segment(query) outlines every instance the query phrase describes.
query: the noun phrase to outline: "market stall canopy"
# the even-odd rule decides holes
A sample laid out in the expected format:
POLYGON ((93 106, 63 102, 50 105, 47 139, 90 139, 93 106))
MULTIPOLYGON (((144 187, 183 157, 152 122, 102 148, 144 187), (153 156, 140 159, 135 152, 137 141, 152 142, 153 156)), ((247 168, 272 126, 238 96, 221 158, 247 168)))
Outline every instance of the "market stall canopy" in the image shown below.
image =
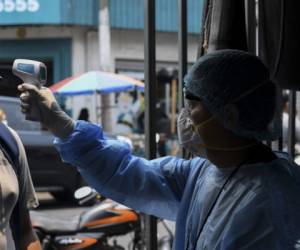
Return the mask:
POLYGON ((144 83, 140 81, 125 75, 104 72, 98 71, 92 71, 83 74, 77 77, 70 77, 63 80, 55 84, 50 88, 53 93, 67 96, 84 95, 88 95, 96 93, 101 93, 106 94, 116 92, 126 91, 130 91, 136 89, 143 91, 144 89, 144 83))

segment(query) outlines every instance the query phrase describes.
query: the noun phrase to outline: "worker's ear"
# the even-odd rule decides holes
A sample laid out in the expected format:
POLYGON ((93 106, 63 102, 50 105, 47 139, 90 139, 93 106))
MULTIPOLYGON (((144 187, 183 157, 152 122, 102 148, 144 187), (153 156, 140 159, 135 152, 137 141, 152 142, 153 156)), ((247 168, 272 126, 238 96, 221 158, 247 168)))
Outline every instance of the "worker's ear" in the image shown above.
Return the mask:
POLYGON ((236 105, 233 104, 229 104, 224 107, 224 112, 226 115, 226 123, 229 128, 234 128, 238 125, 239 117, 239 113, 237 108, 236 105))

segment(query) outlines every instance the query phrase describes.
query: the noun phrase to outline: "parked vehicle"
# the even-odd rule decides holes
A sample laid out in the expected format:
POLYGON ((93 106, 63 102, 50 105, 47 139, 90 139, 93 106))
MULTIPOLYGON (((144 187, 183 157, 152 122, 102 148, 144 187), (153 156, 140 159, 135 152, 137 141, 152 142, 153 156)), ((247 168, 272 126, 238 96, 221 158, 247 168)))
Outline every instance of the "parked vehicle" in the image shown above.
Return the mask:
MULTIPOLYGON (((125 250, 124 246, 119 245, 117 240, 110 241, 118 236, 125 235, 129 233, 133 233, 133 237, 128 247, 131 250, 145 250, 145 243, 143 235, 143 231, 144 225, 140 215, 133 210, 109 199, 102 198, 96 191, 89 187, 83 187, 74 193, 80 205, 95 205, 82 209, 77 209, 78 213, 74 215, 66 212, 63 208, 57 209, 53 209, 52 213, 41 211, 30 211, 32 224, 40 240, 44 250, 79 250, 83 249, 88 250, 125 250)), ((171 250, 173 240, 173 236, 172 232, 164 221, 160 221, 167 231, 168 235, 161 238, 158 242, 158 250, 171 250)))
POLYGON ((58 153, 52 144, 54 137, 47 131, 42 129, 40 123, 27 121, 21 112, 18 98, 0 96, 0 108, 5 112, 8 125, 17 131, 25 147, 34 185, 37 191, 45 191, 50 192, 54 197, 65 201, 73 199, 73 194, 75 190, 82 186, 83 181, 76 169, 62 162, 58 153))
POLYGON ((140 215, 129 208, 107 199, 101 200, 95 191, 87 186, 76 191, 85 193, 84 188, 91 191, 87 194, 80 194, 79 200, 82 205, 90 204, 95 202, 95 205, 88 207, 83 210, 79 209, 78 215, 70 214, 67 216, 64 214, 63 209, 54 209, 54 213, 39 211, 31 211, 31 216, 32 224, 40 240, 44 250, 79 250, 83 249, 88 250, 125 250, 125 248, 119 245, 116 240, 109 244, 109 238, 133 232, 134 234, 130 249, 135 250, 142 250, 143 246, 141 232, 140 215))

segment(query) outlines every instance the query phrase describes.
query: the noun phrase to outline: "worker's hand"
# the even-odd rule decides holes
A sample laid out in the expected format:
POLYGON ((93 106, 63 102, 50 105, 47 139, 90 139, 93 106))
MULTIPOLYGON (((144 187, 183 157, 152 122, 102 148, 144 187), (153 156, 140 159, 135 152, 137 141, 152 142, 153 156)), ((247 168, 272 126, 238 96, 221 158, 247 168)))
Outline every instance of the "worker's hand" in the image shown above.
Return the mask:
POLYGON ((22 113, 30 117, 31 120, 39 121, 47 128, 56 136, 60 138, 65 138, 73 131, 74 127, 74 122, 59 106, 54 97, 52 93, 49 89, 44 87, 38 88, 34 85, 25 83, 18 86, 18 90, 22 92, 20 96, 22 113))

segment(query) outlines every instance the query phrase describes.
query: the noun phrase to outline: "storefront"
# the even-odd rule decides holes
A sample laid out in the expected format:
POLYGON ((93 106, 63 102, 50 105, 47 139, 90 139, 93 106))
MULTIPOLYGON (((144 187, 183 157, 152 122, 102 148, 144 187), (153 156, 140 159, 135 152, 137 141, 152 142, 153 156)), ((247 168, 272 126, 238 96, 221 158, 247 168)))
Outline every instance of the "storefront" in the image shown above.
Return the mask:
POLYGON ((90 0, 81 1, 79 0, 53 0, 49 1, 41 0, 0 0, 0 71, 4 79, 1 85, 2 94, 7 95, 14 95, 13 87, 18 81, 11 73, 10 69, 14 58, 25 58, 44 61, 48 67, 48 81, 49 85, 59 81, 71 75, 81 73, 85 71, 84 62, 78 66, 78 63, 73 62, 73 59, 77 59, 86 52, 81 50, 85 43, 85 39, 81 38, 86 36, 86 32, 97 29, 98 1, 90 0))
MULTIPOLYGON (((99 50, 99 44, 103 44, 98 32, 99 24, 99 0, 0 0, 0 72, 5 78, 0 87, 0 95, 17 95, 15 87, 19 80, 12 76, 10 70, 14 58, 27 58, 41 60, 48 65, 49 85, 70 76, 76 76, 88 71, 101 69, 100 60, 103 56, 99 50)), ((143 0, 108 0, 108 7, 109 13, 108 26, 109 34, 104 33, 110 37, 110 51, 104 50, 110 60, 110 69, 116 72, 127 73, 132 76, 143 79, 144 61, 144 46, 143 35, 144 17, 143 0)), ((178 63, 177 31, 177 2, 173 0, 159 0, 157 7, 157 51, 158 71, 162 68, 176 68, 178 63)), ((196 59, 201 19, 199 15, 202 0, 189 0, 189 48, 188 59, 191 64, 196 59)), ((94 99, 84 96, 72 101, 77 103, 72 109, 74 118, 78 117, 79 111, 84 107, 92 107, 96 105, 94 99)), ((96 113, 91 108, 91 120, 95 121, 96 113)), ((73 106, 70 100, 69 106, 73 106)))

